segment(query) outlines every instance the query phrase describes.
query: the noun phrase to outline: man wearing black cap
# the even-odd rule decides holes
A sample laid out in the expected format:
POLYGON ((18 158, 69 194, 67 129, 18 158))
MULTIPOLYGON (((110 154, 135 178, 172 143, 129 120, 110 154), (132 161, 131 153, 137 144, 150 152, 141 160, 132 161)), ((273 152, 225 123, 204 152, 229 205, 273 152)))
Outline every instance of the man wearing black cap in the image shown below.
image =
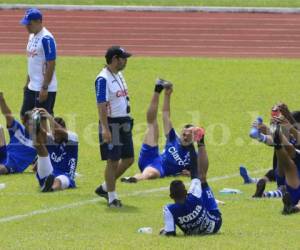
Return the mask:
POLYGON ((105 172, 105 182, 95 190, 96 194, 107 199, 109 207, 121 207, 122 205, 115 191, 116 187, 116 180, 134 163, 134 153, 132 135, 133 120, 130 116, 130 106, 127 85, 121 71, 126 67, 127 59, 131 54, 126 52, 124 49, 118 46, 112 46, 107 51, 105 56, 107 64, 102 70, 97 77, 95 83, 96 94, 99 118, 99 135, 101 158, 107 161, 105 172))
POLYGON ((56 49, 56 44, 53 35, 43 26, 42 21, 43 17, 41 11, 35 8, 31 8, 26 11, 24 16, 20 23, 25 26, 29 34, 29 38, 27 46, 28 66, 28 71, 27 80, 24 89, 24 95, 23 104, 21 110, 21 117, 24 116, 25 112, 31 110, 36 107, 41 107, 46 109, 49 113, 53 115, 53 110, 55 102, 57 87, 57 81, 55 73, 56 49))

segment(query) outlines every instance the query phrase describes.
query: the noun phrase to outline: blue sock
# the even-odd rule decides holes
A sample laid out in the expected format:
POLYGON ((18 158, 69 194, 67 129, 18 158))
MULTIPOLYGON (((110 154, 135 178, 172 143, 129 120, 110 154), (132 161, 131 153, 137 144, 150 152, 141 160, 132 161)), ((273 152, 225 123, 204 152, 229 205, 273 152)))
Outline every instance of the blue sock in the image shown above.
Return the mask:
POLYGON ((240 174, 243 179, 245 184, 249 184, 254 182, 253 181, 252 179, 248 174, 247 170, 244 166, 240 166, 240 174))

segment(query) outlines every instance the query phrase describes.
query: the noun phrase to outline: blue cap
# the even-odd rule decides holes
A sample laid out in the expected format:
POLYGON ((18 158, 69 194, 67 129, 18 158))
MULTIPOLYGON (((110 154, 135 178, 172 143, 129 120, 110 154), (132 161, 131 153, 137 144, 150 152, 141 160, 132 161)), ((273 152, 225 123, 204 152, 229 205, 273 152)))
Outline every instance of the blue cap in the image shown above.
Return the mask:
POLYGON ((23 18, 20 22, 22 25, 26 25, 30 24, 30 21, 35 20, 42 20, 42 14, 40 10, 36 8, 29 8, 31 9, 27 9, 23 18))

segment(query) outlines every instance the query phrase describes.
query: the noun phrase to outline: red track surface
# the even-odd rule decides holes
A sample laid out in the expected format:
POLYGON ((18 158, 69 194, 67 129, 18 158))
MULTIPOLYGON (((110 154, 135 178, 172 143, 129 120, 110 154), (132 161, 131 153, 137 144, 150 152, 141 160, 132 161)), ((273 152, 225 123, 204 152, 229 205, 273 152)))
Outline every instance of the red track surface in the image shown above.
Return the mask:
MULTIPOLYGON (((241 13, 237 14, 231 13, 187 13, 119 12, 73 11, 44 11, 45 26, 56 36, 59 55, 81 55, 102 56, 107 48, 114 44, 120 44, 136 55, 141 56, 192 56, 237 57, 267 57, 300 58, 300 15, 294 14, 251 14, 241 13)), ((24 11, 16 10, 11 11, 1 10, 0 15, 0 53, 20 53, 24 55, 28 36, 24 27, 19 24, 24 11)))

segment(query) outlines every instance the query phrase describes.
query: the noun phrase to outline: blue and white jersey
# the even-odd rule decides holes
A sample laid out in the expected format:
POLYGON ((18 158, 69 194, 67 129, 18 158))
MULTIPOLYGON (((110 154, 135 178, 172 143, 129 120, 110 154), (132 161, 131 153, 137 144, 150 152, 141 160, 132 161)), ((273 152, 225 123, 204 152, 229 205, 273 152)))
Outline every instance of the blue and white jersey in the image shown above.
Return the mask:
POLYGON ((164 150, 161 155, 162 162, 162 166, 164 170, 166 176, 174 175, 182 172, 183 169, 189 169, 191 165, 191 157, 197 157, 195 149, 191 150, 190 147, 193 147, 193 145, 185 147, 181 145, 180 140, 180 139, 177 135, 174 129, 172 128, 168 134, 166 144, 164 150))
POLYGON ((54 139, 52 135, 48 135, 48 141, 46 146, 48 151, 51 162, 53 169, 53 174, 56 176, 60 175, 64 175, 68 176, 71 180, 75 180, 75 173, 77 165, 78 159, 78 138, 76 134, 68 131, 68 141, 60 144, 55 143, 54 139))
POLYGON ((7 160, 8 166, 6 167, 14 169, 13 172, 23 172, 34 160, 37 154, 36 150, 33 144, 33 142, 28 133, 23 125, 18 122, 19 121, 14 120, 12 126, 8 129, 10 138, 10 142, 7 146, 7 154, 8 162, 7 160))
POLYGON ((218 231, 222 223, 221 214, 218 209, 213 195, 210 189, 208 188, 205 193, 206 197, 202 197, 202 193, 201 184, 199 179, 193 179, 186 199, 184 203, 180 203, 170 204, 164 207, 164 218, 165 226, 164 228, 165 232, 176 232, 176 224, 185 234, 189 235, 210 234, 218 231))
POLYGON ((96 78, 95 85, 96 97, 97 103, 107 103, 107 112, 108 116, 112 118, 121 117, 128 117, 129 115, 127 112, 127 107, 129 104, 128 94, 128 90, 127 85, 122 73, 120 71, 116 74, 112 73, 106 66, 99 74, 96 78))
MULTIPOLYGON (((27 46, 28 68, 28 73, 30 80, 28 88, 33 91, 40 91, 43 84, 44 79, 44 75, 46 68, 46 62, 51 61, 56 59, 56 43, 54 38, 52 34, 44 27, 40 32, 35 35, 34 34, 30 34, 27 46)), ((54 73, 48 89, 49 92, 57 92, 57 81, 55 71, 54 73)))

